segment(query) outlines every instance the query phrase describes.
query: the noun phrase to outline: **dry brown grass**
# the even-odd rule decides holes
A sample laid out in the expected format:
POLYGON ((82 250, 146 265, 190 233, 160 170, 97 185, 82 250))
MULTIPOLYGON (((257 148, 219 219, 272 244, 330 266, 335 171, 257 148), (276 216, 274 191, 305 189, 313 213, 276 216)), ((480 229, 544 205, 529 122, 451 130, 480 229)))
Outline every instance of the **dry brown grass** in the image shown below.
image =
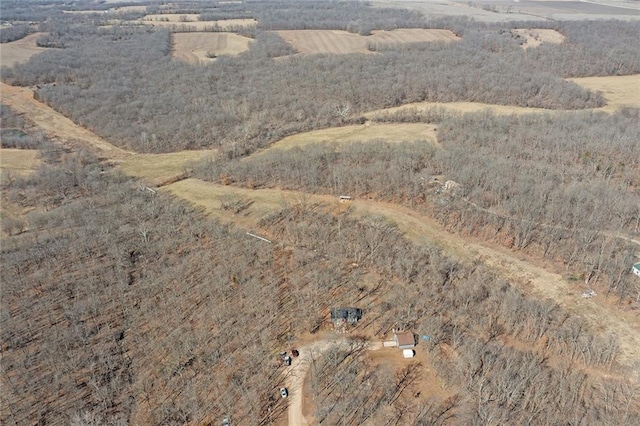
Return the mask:
POLYGON ((612 112, 621 107, 629 107, 640 108, 640 74, 635 75, 576 78, 568 79, 574 82, 593 91, 601 91, 607 102, 607 106, 600 108, 602 111, 612 112))
MULTIPOLYGON (((629 107, 640 108, 640 75, 632 75, 628 76, 618 76, 596 77, 576 78, 566 79, 593 91, 602 91, 607 102, 606 106, 594 109, 607 112, 613 112, 621 107, 629 107)), ((453 102, 449 103, 427 102, 419 102, 392 108, 371 111, 363 115, 367 118, 374 119, 400 111, 414 108, 418 111, 423 111, 435 108, 441 108, 450 112, 466 113, 487 110, 495 114, 503 115, 539 113, 544 112, 551 113, 557 111, 540 108, 519 107, 470 102, 453 102)))
POLYGON ((526 39, 521 48, 525 49, 537 47, 544 43, 553 44, 561 44, 565 38, 562 34, 555 30, 549 29, 513 29, 511 32, 526 39))
POLYGON ((12 67, 17 64, 26 62, 33 56, 47 50, 47 48, 38 47, 35 41, 45 33, 33 33, 19 40, 7 43, 3 43, 0 49, 0 65, 5 66, 12 67))
POLYGON ((547 109, 499 105, 471 102, 452 102, 448 103, 430 102, 418 102, 404 105, 397 107, 371 111, 364 114, 365 118, 373 119, 392 114, 400 111, 414 109, 419 112, 421 112, 436 108, 444 110, 448 112, 464 113, 486 111, 490 111, 495 114, 503 115, 518 114, 525 114, 547 112, 552 111, 547 109))
POLYGON ((196 33, 177 33, 173 35, 173 51, 172 53, 174 57, 190 64, 197 65, 214 61, 215 57, 208 57, 212 55, 218 56, 223 55, 229 55, 234 56, 248 50, 251 39, 234 33, 218 32, 200 32, 196 33))
POLYGON ((425 29, 399 29, 391 31, 374 31, 371 36, 363 36, 339 30, 288 30, 276 31, 280 36, 294 47, 300 54, 338 54, 361 53, 372 53, 368 48, 369 44, 380 44, 389 45, 415 42, 434 41, 454 41, 460 39, 449 30, 425 29))
POLYGON ((120 163, 120 168, 125 174, 143 179, 150 185, 159 186, 168 181, 175 179, 184 174, 189 163, 207 158, 215 155, 216 150, 202 150, 200 151, 183 151, 174 153, 160 154, 138 154, 131 156, 120 163))
POLYGON ((268 150, 277 149, 289 149, 315 143, 334 142, 339 144, 360 142, 364 143, 375 140, 384 140, 388 142, 404 142, 423 141, 429 143, 437 144, 436 128, 432 125, 421 123, 368 123, 363 125, 354 125, 330 128, 302 133, 287 137, 275 143, 265 150, 253 155, 260 155, 268 150))
POLYGON ((38 159, 39 150, 17 149, 12 149, 2 148, 0 151, 0 170, 5 171, 18 176, 24 176, 33 172, 42 162, 38 159))

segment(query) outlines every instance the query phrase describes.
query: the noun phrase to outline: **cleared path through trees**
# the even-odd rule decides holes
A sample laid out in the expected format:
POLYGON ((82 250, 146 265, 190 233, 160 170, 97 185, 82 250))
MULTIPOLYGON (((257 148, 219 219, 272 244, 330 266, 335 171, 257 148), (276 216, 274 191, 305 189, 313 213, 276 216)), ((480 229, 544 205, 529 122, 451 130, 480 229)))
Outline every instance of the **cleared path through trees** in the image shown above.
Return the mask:
POLYGON ((13 86, 1 83, 2 104, 9 105, 15 112, 24 114, 37 125, 52 139, 59 139, 62 144, 69 146, 88 146, 98 151, 101 156, 106 156, 113 159, 123 159, 134 153, 120 148, 108 142, 91 131, 77 124, 45 104, 35 99, 33 91, 27 88, 13 86))
MULTIPOLYGON (((610 332, 618 335, 620 347, 619 362, 629 366, 640 361, 640 319, 631 312, 624 311, 602 297, 587 299, 581 297, 583 289, 576 283, 569 283, 562 275, 548 270, 506 249, 496 248, 463 238, 447 231, 435 220, 406 207, 388 203, 365 200, 356 200, 349 204, 353 214, 360 217, 381 216, 396 224, 401 232, 415 244, 433 244, 442 249, 446 254, 466 263, 479 261, 502 276, 511 281, 524 291, 538 297, 551 299, 572 314, 580 316, 587 320, 594 332, 610 332)), ((250 226, 257 227, 262 216, 278 209, 283 201, 290 202, 297 200, 308 202, 337 202, 335 197, 272 189, 253 190, 215 184, 195 179, 187 179, 175 184, 167 185, 164 189, 206 210, 211 216, 223 221, 230 221, 244 227, 250 226), (227 195, 236 195, 252 200, 254 204, 242 215, 231 215, 220 207, 220 203, 212 199, 227 195)))

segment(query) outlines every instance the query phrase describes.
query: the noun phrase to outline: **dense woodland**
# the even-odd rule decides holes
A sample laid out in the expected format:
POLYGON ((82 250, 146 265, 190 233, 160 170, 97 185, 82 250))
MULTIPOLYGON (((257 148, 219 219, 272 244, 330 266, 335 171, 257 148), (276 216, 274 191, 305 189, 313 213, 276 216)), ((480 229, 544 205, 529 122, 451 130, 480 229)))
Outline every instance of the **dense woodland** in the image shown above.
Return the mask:
MULTIPOLYGON (((217 424, 228 414, 235 424, 260 425, 285 419, 286 403, 277 392, 285 382, 277 353, 303 336, 321 337, 329 329, 328 310, 335 306, 361 306, 366 314, 349 338, 314 361, 308 376, 308 395, 313 414, 320 424, 377 425, 640 424, 640 389, 635 375, 618 362, 619 340, 615 334, 596 330, 552 301, 534 298, 478 262, 464 264, 433 246, 412 244, 391 223, 376 217, 363 218, 306 200, 288 201, 251 230, 271 239, 272 245, 246 236, 246 230, 211 220, 204 213, 161 191, 154 194, 87 151, 72 151, 50 141, 23 116, 1 106, 2 148, 39 149, 43 165, 30 176, 1 176, 2 202, 26 213, 18 219, 2 214, 0 424, 217 424), (432 336, 419 345, 430 365, 409 362, 401 369, 375 363, 364 348, 364 338, 382 338, 397 326, 432 336), (418 390, 429 367, 447 392, 426 396, 418 390)), ((521 116, 408 111, 383 117, 379 121, 431 123, 437 129, 438 143, 377 141, 337 145, 330 141, 288 150, 258 150, 289 134, 336 125, 363 123, 365 111, 419 101, 468 101, 574 110, 603 105, 602 97, 562 78, 640 73, 636 24, 617 22, 557 22, 546 24, 567 36, 565 43, 524 50, 508 30, 528 26, 522 23, 490 25, 459 18, 430 21, 404 10, 382 12, 357 2, 248 1, 243 5, 179 1, 172 13, 203 13, 200 19, 257 18, 259 26, 242 32, 255 39, 249 51, 236 58, 222 57, 208 66, 194 67, 171 59, 171 31, 124 25, 101 29, 104 17, 63 14, 61 2, 3 2, 3 19, 36 21, 47 34, 39 44, 57 47, 1 74, 5 83, 38 86, 36 97, 116 144, 141 152, 167 152, 208 147, 221 148, 218 158, 192 166, 196 178, 248 188, 286 188, 321 194, 346 194, 401 204, 434 217, 453 232, 495 242, 565 268, 567 275, 616 298, 622 310, 640 294, 637 280, 627 272, 638 248, 624 238, 640 233, 639 111, 629 108, 610 115, 580 110, 521 116), (372 46, 379 54, 298 56, 272 29, 333 28, 360 33, 403 26, 448 28, 463 38, 457 43, 420 43, 402 47, 372 46), (458 182, 451 190, 443 190, 443 180, 458 182)), ((252 201, 232 196, 222 201, 230 216, 249 209, 252 201)), ((112 6, 101 2, 75 2, 66 9, 104 10, 112 6)), ((157 3, 149 6, 148 13, 162 11, 157 3)))
POLYGON ((517 289, 480 266, 460 265, 433 248, 412 246, 390 224, 377 220, 356 220, 347 213, 337 216, 322 206, 304 203, 283 205, 282 211, 264 220, 260 230, 277 242, 273 246, 247 237, 243 232, 205 219, 201 214, 164 195, 152 195, 124 177, 109 172, 89 154, 60 152, 31 177, 4 184, 3 195, 13 202, 38 208, 28 215, 29 231, 7 240, 2 249, 3 327, 3 367, 2 419, 4 424, 44 423, 91 418, 108 424, 209 422, 231 411, 238 424, 266 424, 269 405, 277 412, 285 408, 275 396, 283 378, 277 364, 278 347, 293 336, 326 326, 326 310, 334 303, 358 303, 366 308, 366 326, 381 336, 399 323, 433 334, 428 349, 439 375, 456 396, 446 400, 414 397, 406 375, 420 375, 419 366, 413 372, 370 371, 357 347, 323 359, 313 372, 318 406, 325 424, 376 424, 410 419, 417 424, 431 423, 500 424, 509 419, 522 423, 553 424, 571 418, 577 423, 632 424, 639 422, 634 387, 624 379, 615 379, 616 336, 595 334, 578 318, 569 316, 551 302, 529 300, 517 289), (366 394, 352 391, 366 383, 379 383, 385 387, 369 386, 366 394), (364 398, 365 410, 348 410, 360 403, 352 398, 364 398))
POLYGON ((640 288, 628 271, 638 247, 624 238, 640 233, 640 170, 633 159, 640 158, 640 147, 637 143, 640 132, 638 110, 630 109, 610 115, 592 112, 503 116, 481 113, 461 115, 435 110, 421 114, 409 111, 384 118, 393 121, 417 121, 438 122, 439 147, 423 142, 387 143, 383 140, 340 146, 329 141, 288 150, 272 149, 249 158, 230 162, 225 159, 209 160, 196 168, 196 175, 214 182, 253 187, 277 187, 318 193, 345 194, 397 202, 433 213, 451 230, 481 236, 519 250, 524 250, 562 262, 589 285, 601 284, 608 292, 635 298, 640 294, 640 288), (457 191, 441 191, 441 182, 430 182, 432 177, 442 175, 462 185, 457 191))

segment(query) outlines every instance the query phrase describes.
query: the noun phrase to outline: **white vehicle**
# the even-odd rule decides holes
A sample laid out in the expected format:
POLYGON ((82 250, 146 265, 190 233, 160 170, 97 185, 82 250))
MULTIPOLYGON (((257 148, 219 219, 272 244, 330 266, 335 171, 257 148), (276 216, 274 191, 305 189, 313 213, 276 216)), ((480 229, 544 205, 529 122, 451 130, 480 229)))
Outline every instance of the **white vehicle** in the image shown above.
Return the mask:
POLYGON ((280 393, 282 398, 287 398, 288 396, 288 392, 287 388, 284 388, 284 387, 280 389, 280 393))

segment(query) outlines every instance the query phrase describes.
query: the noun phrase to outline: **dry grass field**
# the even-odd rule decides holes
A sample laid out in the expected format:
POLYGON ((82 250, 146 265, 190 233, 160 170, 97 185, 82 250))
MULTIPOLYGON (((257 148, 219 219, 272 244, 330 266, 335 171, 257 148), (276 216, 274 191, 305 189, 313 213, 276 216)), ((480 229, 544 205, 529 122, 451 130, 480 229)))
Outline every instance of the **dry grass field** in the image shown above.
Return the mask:
POLYGON ((120 168, 125 174, 143 179, 148 184, 154 186, 160 186, 165 183, 173 180, 184 174, 185 170, 189 163, 215 155, 216 150, 203 150, 201 151, 185 151, 163 154, 137 154, 130 157, 120 163, 120 168))
POLYGON ((272 189, 265 189, 255 190, 215 184, 197 179, 189 178, 162 187, 162 191, 167 191, 204 210, 210 218, 219 220, 224 223, 231 223, 249 230, 257 228, 261 219, 270 214, 277 212, 287 203, 295 204, 307 200, 329 202, 333 201, 338 204, 336 197, 308 195, 300 192, 272 189), (237 215, 223 208, 223 199, 231 197, 249 200, 251 205, 237 215))
POLYGON ((22 176, 28 175, 32 172, 39 166, 41 162, 38 158, 39 150, 21 149, 10 149, 4 148, 0 150, 0 170, 3 172, 8 172, 15 175, 22 176))
POLYGON ((327 142, 345 143, 364 142, 381 139, 390 142, 424 141, 430 143, 437 144, 437 139, 436 128, 432 125, 421 123, 367 123, 363 125, 355 125, 329 128, 320 130, 307 132, 289 136, 273 144, 268 148, 253 155, 258 155, 272 149, 289 149, 295 147, 302 147, 309 144, 327 142))
POLYGON ((373 31, 371 36, 365 37, 367 41, 375 43, 390 44, 398 44, 420 42, 445 41, 457 41, 461 39, 450 31, 442 29, 429 29, 409 28, 407 29, 398 29, 390 31, 373 31))
POLYGON ((503 115, 516 114, 524 114, 548 112, 551 110, 540 108, 532 108, 513 106, 507 106, 481 103, 471 102, 453 102, 449 103, 427 102, 421 102, 403 105, 396 107, 379 110, 371 111, 364 114, 365 118, 374 119, 393 114, 399 111, 414 109, 418 111, 424 111, 432 109, 442 109, 449 112, 467 113, 471 112, 490 111, 495 114, 503 115))
POLYGON ((212 21, 197 21, 198 14, 193 14, 180 15, 176 14, 161 14, 159 15, 147 15, 139 20, 128 22, 136 24, 142 24, 170 28, 180 31, 184 25, 184 30, 195 31, 209 31, 213 29, 225 31, 232 30, 239 27, 249 27, 257 25, 256 19, 231 19, 212 21))
POLYGON ((562 34, 555 30, 549 29, 513 29, 511 32, 526 39, 522 47, 525 49, 537 47, 544 43, 555 44, 561 44, 565 38, 562 34))
POLYGON ((248 50, 251 39, 234 33, 218 32, 199 32, 195 33, 175 33, 173 36, 173 48, 172 53, 173 57, 194 65, 204 64, 216 60, 211 55, 217 56, 224 55, 229 55, 234 56, 248 50))
POLYGON ((621 76, 590 77, 582 78, 573 78, 569 80, 574 82, 594 91, 601 91, 608 104, 600 109, 608 112, 612 112, 621 107, 629 107, 640 108, 640 75, 636 74, 637 75, 621 76))
POLYGON ((391 31, 374 31, 371 36, 363 36, 339 30, 288 30, 276 31, 280 36, 294 47, 300 54, 338 54, 361 53, 373 53, 368 49, 369 45, 382 44, 386 45, 416 42, 437 41, 455 41, 460 39, 449 30, 429 29, 399 29, 391 31))
MULTIPOLYGON (((607 103, 604 107, 595 109, 611 113, 621 107, 640 107, 640 75, 631 75, 629 76, 618 76, 575 78, 569 80, 593 91, 602 91, 607 103)), ((367 118, 373 119, 407 109, 415 109, 419 111, 423 111, 435 108, 442 108, 447 111, 463 113, 476 112, 486 110, 496 114, 524 114, 546 112, 554 112, 548 109, 498 105, 469 102, 454 102, 448 103, 426 102, 420 102, 387 109, 371 111, 363 115, 367 118)))
POLYGON ((26 62, 33 56, 49 49, 46 48, 38 47, 35 41, 45 33, 33 33, 19 40, 7 43, 3 43, 0 49, 0 66, 5 66, 12 67, 17 64, 26 62))

